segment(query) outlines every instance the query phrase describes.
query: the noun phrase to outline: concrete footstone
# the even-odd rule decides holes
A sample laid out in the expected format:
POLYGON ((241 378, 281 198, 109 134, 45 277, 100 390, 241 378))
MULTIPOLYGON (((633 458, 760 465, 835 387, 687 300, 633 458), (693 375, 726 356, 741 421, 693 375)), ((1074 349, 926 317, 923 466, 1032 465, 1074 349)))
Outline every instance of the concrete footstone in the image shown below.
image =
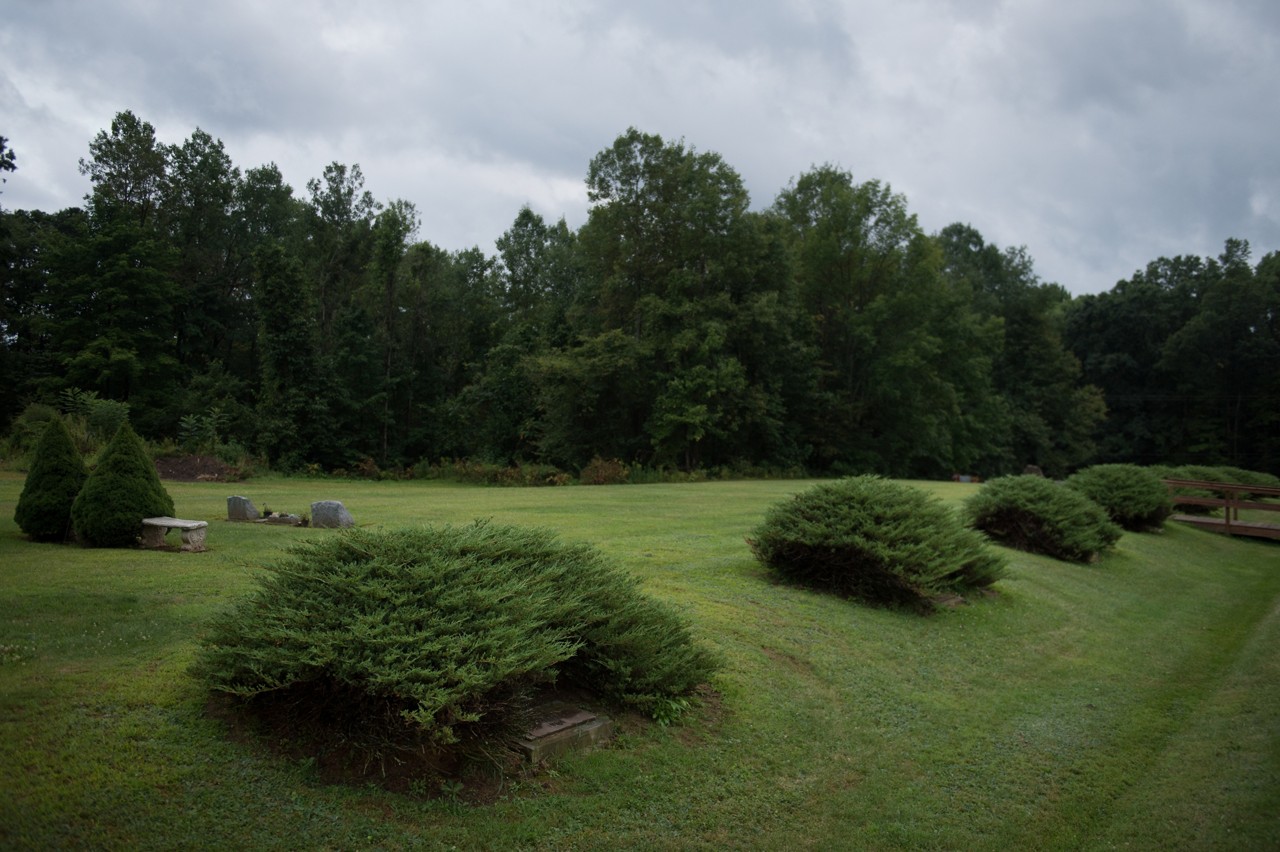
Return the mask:
POLYGON ((588 751, 608 741, 616 732, 616 725, 611 719, 567 704, 553 703, 540 708, 535 717, 535 723, 526 735, 515 742, 516 747, 530 763, 535 765, 573 751, 588 751))

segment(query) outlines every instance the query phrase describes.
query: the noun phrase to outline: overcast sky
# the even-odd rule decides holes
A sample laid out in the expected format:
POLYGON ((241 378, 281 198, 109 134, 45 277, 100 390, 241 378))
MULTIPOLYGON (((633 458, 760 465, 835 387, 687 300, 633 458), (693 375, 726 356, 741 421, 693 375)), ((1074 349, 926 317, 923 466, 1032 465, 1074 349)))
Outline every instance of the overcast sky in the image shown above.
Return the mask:
POLYGON ((791 179, 816 164, 831 163, 902 192, 926 232, 967 221, 996 245, 1026 245, 1041 277, 1079 293, 1103 291, 1161 255, 1217 255, 1228 236, 1249 239, 1256 259, 1280 248, 1280 1, 1267 0, 886 0, 882 2, 713 0, 462 2, 281 2, 262 0, 11 0, 0 18, 0 132, 18 154, 18 169, 0 189, 0 207, 51 210, 80 204, 90 185, 76 167, 94 135, 126 108, 155 125, 160 142, 181 143, 198 127, 219 138, 241 170, 275 161, 297 194, 332 161, 359 164, 376 199, 412 201, 423 219, 419 238, 453 250, 477 245, 490 254, 523 205, 577 228, 587 216, 584 180, 589 160, 630 126, 721 155, 744 178, 755 208, 766 208, 791 179))

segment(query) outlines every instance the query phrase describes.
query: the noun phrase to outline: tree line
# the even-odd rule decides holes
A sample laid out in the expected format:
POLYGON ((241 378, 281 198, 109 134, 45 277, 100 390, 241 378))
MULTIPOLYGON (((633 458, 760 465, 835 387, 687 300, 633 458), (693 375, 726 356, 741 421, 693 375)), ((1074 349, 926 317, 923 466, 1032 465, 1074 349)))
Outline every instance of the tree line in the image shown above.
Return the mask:
POLYGON ((358 165, 332 164, 296 194, 274 164, 240 171, 219 141, 198 128, 181 144, 161 144, 150 124, 126 110, 94 138, 79 166, 91 185, 83 206, 58 212, 0 211, 0 249, 6 278, 0 316, 0 433, 15 426, 29 406, 81 393, 126 404, 137 431, 153 440, 201 433, 265 458, 277 469, 399 468, 425 460, 466 458, 502 464, 537 462, 575 471, 597 456, 655 468, 811 471, 936 478, 959 472, 994 476, 1033 464, 1056 476, 1093 461, 1231 464, 1271 472, 1280 468, 1280 255, 1252 264, 1247 243, 1229 239, 1220 258, 1161 258, 1105 294, 1077 297, 1039 278, 1025 249, 996 247, 964 223, 925 234, 901 193, 831 165, 815 166, 794 179, 764 210, 753 210, 740 175, 718 155, 630 128, 590 161, 587 172, 588 217, 577 231, 522 208, 490 256, 477 248, 450 252, 418 238, 418 213, 408 200, 375 201, 358 165))

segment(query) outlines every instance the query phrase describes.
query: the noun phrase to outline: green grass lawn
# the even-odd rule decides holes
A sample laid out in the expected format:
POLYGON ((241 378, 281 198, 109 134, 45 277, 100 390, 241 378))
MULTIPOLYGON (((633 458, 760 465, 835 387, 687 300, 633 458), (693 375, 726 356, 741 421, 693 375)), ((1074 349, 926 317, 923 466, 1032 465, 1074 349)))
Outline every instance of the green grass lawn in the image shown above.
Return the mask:
MULTIPOLYGON (((1127 534, 1098 564, 1080 566, 1013 552, 997 596, 930 617, 874 609, 770 583, 743 543, 768 506, 807 486, 802 482, 746 482, 541 489, 486 489, 438 483, 263 479, 233 485, 167 483, 180 517, 210 520, 207 553, 108 551, 26 543, 11 520, 22 478, 0 475, 0 848, 460 849, 1280 849, 1280 544, 1226 538, 1171 522, 1160 535, 1127 534), (360 524, 389 526, 491 519, 554 528, 566 539, 590 541, 688 615, 700 639, 723 654, 727 665, 713 685, 721 697, 681 727, 631 727, 610 748, 560 762, 548 775, 508 783, 496 803, 482 807, 321 783, 309 763, 278 759, 253 742, 237 741, 204 712, 206 696, 186 672, 206 618, 251 585, 259 566, 291 541, 339 532, 225 523, 225 498, 240 493, 275 510, 307 512, 313 499, 342 499, 360 524)), ((946 501, 959 501, 978 486, 929 483, 946 501)))

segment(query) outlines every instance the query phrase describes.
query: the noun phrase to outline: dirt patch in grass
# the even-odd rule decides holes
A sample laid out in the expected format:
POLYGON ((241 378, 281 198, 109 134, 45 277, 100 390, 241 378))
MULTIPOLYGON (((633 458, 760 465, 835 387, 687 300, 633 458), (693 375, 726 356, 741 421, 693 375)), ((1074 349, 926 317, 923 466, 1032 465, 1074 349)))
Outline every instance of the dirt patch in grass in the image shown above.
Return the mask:
POLYGON ((767 657, 774 662, 789 669, 810 677, 814 677, 815 673, 812 663, 789 652, 765 646, 761 649, 767 657))
MULTIPOLYGON (((702 745, 719 731, 728 713, 722 694, 707 684, 702 684, 694 691, 694 705, 687 718, 681 720, 676 730, 676 735, 683 744, 690 747, 702 745)), ((647 720, 642 720, 645 725, 652 724, 647 720)))

